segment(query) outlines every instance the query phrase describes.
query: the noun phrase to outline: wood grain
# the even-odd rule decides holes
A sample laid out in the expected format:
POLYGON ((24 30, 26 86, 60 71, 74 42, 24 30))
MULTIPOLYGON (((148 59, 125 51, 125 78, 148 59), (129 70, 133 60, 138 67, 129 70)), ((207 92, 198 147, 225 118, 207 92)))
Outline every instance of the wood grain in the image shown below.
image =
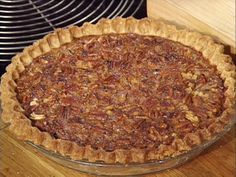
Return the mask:
POLYGON ((152 18, 157 19, 161 18, 170 22, 171 23, 181 27, 186 27, 190 29, 195 30, 210 35, 218 41, 230 46, 231 48, 231 53, 236 53, 235 44, 235 0, 191 0, 147 0, 148 16, 152 18))
MULTIPOLYGON (((1 154, 0 158, 0 176, 3 177, 68 177, 66 176, 75 177, 91 177, 91 175, 87 175, 60 165, 53 161, 49 159, 29 145, 23 142, 18 140, 6 129, 0 131, 0 150, 1 154)), ((177 168, 166 171, 159 173, 148 175, 145 177, 188 177, 191 173, 191 177, 231 177, 235 176, 236 172, 235 167, 236 162, 235 157, 236 149, 235 151, 236 138, 235 125, 234 128, 215 144, 209 148, 199 156, 193 160, 177 168)))

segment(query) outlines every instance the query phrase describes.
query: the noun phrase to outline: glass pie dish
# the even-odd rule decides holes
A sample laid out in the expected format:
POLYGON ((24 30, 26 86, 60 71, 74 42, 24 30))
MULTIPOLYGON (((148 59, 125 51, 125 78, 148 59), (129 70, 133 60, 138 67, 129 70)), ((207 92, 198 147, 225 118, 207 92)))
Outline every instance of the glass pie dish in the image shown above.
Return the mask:
POLYGON ((103 20, 95 26, 87 24, 82 27, 73 27, 66 29, 58 30, 35 43, 16 56, 1 81, 1 96, 3 112, 2 117, 4 121, 11 123, 10 130, 20 139, 41 144, 53 151, 48 151, 37 145, 37 149, 59 163, 74 169, 99 175, 134 175, 155 172, 180 165, 195 156, 223 135, 226 131, 230 129, 232 108, 235 104, 235 67, 231 61, 230 56, 223 54, 223 46, 215 43, 210 37, 186 30, 178 30, 174 27, 154 21, 150 19, 136 20, 132 18, 124 19, 118 18, 114 20, 103 20), (183 154, 172 158, 161 159, 165 157, 170 157, 181 153, 183 154), (58 154, 69 155, 65 157, 58 154), (95 46, 94 52, 91 46, 95 46), (70 159, 80 159, 75 161, 70 159))
POLYGON ((144 163, 119 164, 118 163, 114 164, 109 164, 101 162, 91 162, 80 160, 73 160, 68 157, 60 155, 61 154, 46 150, 43 146, 36 145, 29 141, 25 142, 27 143, 50 159, 66 167, 82 172, 90 174, 108 176, 123 176, 136 175, 140 175, 157 172, 161 172, 161 171, 179 166, 192 159, 197 156, 207 148, 218 140, 223 136, 234 126, 235 122, 235 115, 231 122, 227 125, 223 131, 215 135, 211 140, 207 141, 187 152, 171 158, 167 158, 163 160, 156 161, 144 163))

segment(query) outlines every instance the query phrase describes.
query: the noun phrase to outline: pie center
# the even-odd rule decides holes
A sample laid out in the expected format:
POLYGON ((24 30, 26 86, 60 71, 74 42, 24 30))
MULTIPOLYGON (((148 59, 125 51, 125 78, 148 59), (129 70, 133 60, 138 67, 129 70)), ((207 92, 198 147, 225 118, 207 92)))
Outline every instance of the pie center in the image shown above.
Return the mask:
POLYGON ((42 131, 48 132, 55 138, 73 141, 82 146, 90 145, 95 149, 103 149, 107 151, 112 151, 116 149, 147 148, 147 149, 156 148, 162 144, 171 144, 175 138, 184 138, 186 134, 194 132, 198 129, 207 128, 216 121, 223 111, 224 95, 225 88, 215 66, 210 65, 200 52, 176 42, 155 36, 143 36, 136 34, 111 34, 96 36, 87 36, 76 39, 70 43, 34 59, 32 63, 22 72, 20 77, 17 81, 17 97, 25 111, 25 115, 32 119, 32 125, 37 127, 42 131))

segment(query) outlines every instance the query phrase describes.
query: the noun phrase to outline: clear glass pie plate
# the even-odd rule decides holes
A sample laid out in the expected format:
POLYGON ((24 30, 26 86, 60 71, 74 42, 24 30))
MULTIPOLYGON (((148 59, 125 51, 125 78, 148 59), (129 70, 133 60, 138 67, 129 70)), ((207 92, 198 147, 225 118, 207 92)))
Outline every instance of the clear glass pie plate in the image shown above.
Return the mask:
POLYGON ((54 161, 66 167, 90 174, 109 176, 121 176, 138 175, 151 173, 158 172, 175 167, 181 165, 200 154, 202 151, 214 143, 222 137, 226 133, 232 128, 235 123, 235 115, 231 122, 227 125, 223 131, 216 135, 209 141, 207 141, 187 152, 179 155, 175 157, 169 158, 162 160, 145 163, 122 164, 110 164, 99 162, 91 162, 79 160, 72 160, 68 157, 66 157, 54 152, 46 150, 44 147, 36 145, 31 142, 25 142, 27 143, 41 152, 49 158, 54 161))

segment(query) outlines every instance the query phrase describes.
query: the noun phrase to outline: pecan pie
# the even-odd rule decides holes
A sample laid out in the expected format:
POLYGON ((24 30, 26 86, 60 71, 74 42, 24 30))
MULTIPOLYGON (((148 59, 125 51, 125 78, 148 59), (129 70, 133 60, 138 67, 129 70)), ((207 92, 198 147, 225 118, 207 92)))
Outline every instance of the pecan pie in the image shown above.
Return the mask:
POLYGON ((10 129, 21 139, 31 141, 44 147, 77 160, 102 161, 109 163, 118 163, 144 162, 172 157, 188 151, 213 137, 224 129, 232 120, 232 114, 234 114, 235 94, 235 68, 230 57, 223 54, 223 46, 215 43, 211 38, 198 33, 185 30, 178 30, 173 26, 149 19, 137 20, 130 18, 124 19, 118 18, 113 20, 102 20, 95 25, 86 24, 81 27, 70 27, 66 29, 60 29, 38 41, 13 58, 12 62, 7 68, 7 72, 2 76, 1 85, 2 117, 5 122, 11 122, 10 129))

